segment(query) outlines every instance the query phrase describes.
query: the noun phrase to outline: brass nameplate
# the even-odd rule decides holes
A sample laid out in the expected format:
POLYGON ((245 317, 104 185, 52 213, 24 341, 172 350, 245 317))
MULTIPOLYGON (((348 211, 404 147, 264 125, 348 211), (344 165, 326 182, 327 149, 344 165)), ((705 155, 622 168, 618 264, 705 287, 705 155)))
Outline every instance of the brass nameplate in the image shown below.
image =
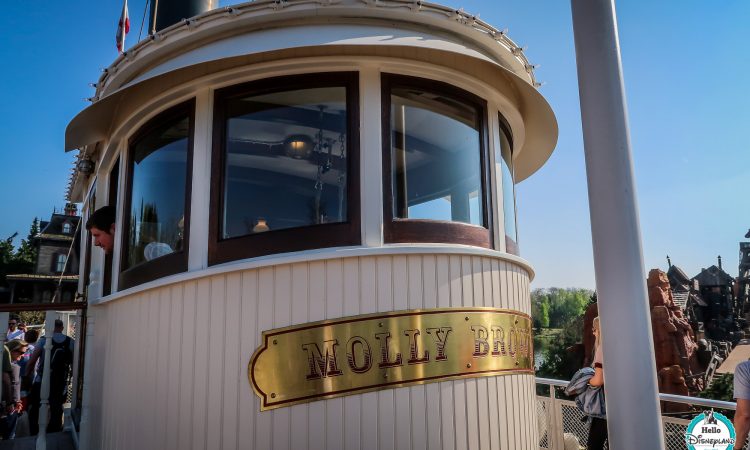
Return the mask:
POLYGON ((249 364, 249 378, 254 390, 261 400, 261 411, 322 399, 408 385, 442 381, 454 378, 492 376, 511 373, 533 373, 533 354, 530 316, 516 311, 487 308, 442 309, 414 310, 356 316, 265 331, 261 345, 255 352, 249 364))

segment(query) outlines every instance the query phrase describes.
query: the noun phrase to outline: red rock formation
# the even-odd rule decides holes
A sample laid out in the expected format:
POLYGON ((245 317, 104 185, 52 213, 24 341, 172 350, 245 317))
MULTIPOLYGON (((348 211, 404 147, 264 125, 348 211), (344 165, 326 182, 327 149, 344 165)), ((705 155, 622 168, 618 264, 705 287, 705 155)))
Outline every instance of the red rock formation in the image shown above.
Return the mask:
MULTIPOLYGON (((694 394, 704 389, 702 377, 694 376, 704 371, 697 357, 698 346, 691 327, 679 307, 674 304, 667 274, 654 268, 649 273, 647 281, 657 373, 660 392, 684 395, 694 394)), ((584 315, 584 335, 583 340, 586 357, 585 364, 590 365, 593 359, 594 338, 591 332, 593 319, 597 316, 597 304, 591 304, 584 315)), ((671 412, 680 411, 682 407, 676 404, 663 404, 663 412, 671 412)))

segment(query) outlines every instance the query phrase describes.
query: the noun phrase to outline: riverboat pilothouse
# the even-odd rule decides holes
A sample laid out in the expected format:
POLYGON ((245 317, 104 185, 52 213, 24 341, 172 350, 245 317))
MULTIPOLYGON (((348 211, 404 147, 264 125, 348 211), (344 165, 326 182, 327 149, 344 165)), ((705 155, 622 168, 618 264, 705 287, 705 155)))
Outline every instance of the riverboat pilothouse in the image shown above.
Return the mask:
POLYGON ((66 132, 66 150, 78 149, 79 168, 92 161, 94 170, 73 172, 69 200, 83 204, 83 222, 103 205, 116 208, 113 255, 97 250, 84 229, 81 287, 88 301, 80 449, 494 448, 511 450, 539 448, 531 334, 529 283, 534 270, 519 254, 513 185, 532 175, 549 157, 557 140, 557 125, 521 49, 503 32, 464 12, 427 2, 399 0, 264 0, 217 8, 211 0, 153 2, 152 35, 127 50, 101 75, 92 104, 72 120, 66 132))

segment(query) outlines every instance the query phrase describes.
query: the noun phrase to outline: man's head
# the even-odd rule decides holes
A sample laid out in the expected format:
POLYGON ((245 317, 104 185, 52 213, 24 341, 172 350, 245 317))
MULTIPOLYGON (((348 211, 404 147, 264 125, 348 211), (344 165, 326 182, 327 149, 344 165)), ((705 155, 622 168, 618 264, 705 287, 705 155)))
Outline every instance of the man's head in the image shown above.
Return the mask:
POLYGON ((106 254, 111 254, 113 250, 114 244, 115 223, 116 217, 115 208, 111 206, 105 206, 94 212, 89 218, 86 224, 86 229, 89 230, 94 240, 94 245, 102 248, 106 254))
POLYGON ((8 326, 9 330, 14 331, 16 330, 18 323, 18 319, 14 317, 12 317, 9 319, 8 326))
POLYGON ((64 328, 64 324, 62 320, 60 319, 56 319, 54 323, 54 332, 62 332, 64 328))
POLYGON ((28 348, 27 342, 20 340, 12 340, 5 344, 11 354, 11 360, 18 361, 26 352, 28 348))

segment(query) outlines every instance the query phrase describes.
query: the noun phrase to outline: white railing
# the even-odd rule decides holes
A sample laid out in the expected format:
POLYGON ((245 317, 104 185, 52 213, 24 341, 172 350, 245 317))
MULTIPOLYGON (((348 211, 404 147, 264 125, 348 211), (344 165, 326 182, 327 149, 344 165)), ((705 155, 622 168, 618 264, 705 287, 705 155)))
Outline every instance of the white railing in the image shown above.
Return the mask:
MULTIPOLYGON (((564 399, 557 396, 555 388, 567 386, 567 381, 542 378, 536 378, 537 385, 543 385, 548 387, 548 395, 537 395, 537 406, 539 441, 539 448, 547 450, 577 450, 586 448, 589 425, 585 415, 577 409, 574 401, 564 399)), ((708 399, 659 393, 663 408, 664 402, 675 403, 694 407, 695 412, 682 414, 678 417, 673 417, 667 414, 662 415, 666 448, 670 450, 686 449, 685 436, 686 429, 691 420, 684 417, 692 417, 700 413, 702 409, 712 408, 719 411, 724 410, 735 410, 736 403, 708 399)))

